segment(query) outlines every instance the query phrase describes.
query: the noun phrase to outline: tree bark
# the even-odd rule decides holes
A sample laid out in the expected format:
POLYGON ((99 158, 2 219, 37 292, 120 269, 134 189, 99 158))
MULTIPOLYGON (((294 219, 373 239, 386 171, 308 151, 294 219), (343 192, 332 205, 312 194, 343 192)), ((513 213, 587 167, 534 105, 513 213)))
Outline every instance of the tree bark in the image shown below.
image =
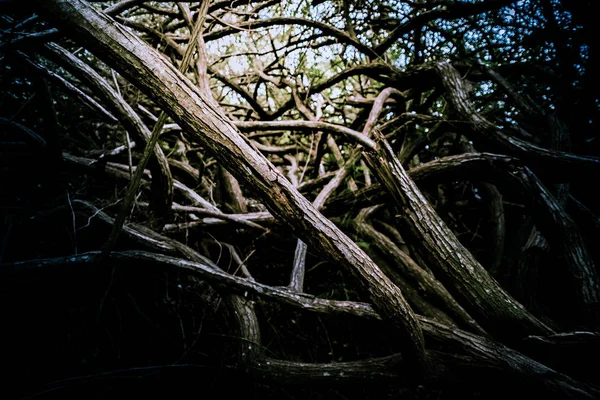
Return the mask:
POLYGON ((398 217, 401 222, 402 235, 413 243, 440 279, 456 297, 465 302, 464 306, 486 330, 502 338, 514 340, 538 332, 546 335, 552 331, 529 312, 506 292, 488 273, 460 242, 433 209, 410 178, 394 154, 381 133, 375 131, 375 138, 379 145, 377 152, 367 152, 367 161, 385 187, 392 195, 401 211, 398 217))
POLYGON ((324 256, 349 269, 361 279, 377 309, 397 328, 408 359, 415 363, 415 372, 423 373, 425 369, 424 340, 415 316, 399 289, 386 277, 366 254, 333 224, 321 215, 285 178, 266 158, 256 151, 238 131, 230 120, 188 80, 158 53, 136 36, 107 16, 97 11, 82 1, 42 0, 35 2, 42 16, 51 20, 129 80, 154 100, 196 140, 200 143, 236 177, 250 186, 273 213, 288 224, 299 237, 319 251, 324 256))

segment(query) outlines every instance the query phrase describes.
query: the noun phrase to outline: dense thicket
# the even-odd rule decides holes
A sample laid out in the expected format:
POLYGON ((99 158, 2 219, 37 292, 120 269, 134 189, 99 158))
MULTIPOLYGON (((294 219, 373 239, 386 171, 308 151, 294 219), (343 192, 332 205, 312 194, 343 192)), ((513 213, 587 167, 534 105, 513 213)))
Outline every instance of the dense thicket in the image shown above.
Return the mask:
POLYGON ((11 368, 2 391, 14 397, 139 395, 144 394, 226 396, 243 389, 250 398, 428 398, 530 396, 597 398, 600 394, 598 375, 588 367, 599 355, 600 279, 598 275, 600 221, 596 190, 600 162, 599 111, 597 28, 589 1, 529 0, 326 0, 208 1, 204 2, 41 0, 25 5, 13 0, 0 2, 0 140, 2 229, 0 283, 4 363, 11 368))

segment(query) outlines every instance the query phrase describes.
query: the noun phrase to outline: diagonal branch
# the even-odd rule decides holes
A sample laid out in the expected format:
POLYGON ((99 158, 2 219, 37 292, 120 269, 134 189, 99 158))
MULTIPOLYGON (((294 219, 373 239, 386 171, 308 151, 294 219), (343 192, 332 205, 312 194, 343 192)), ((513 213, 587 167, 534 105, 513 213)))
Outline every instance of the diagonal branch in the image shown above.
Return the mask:
POLYGON ((375 130, 375 137, 379 145, 377 151, 366 152, 366 159, 369 165, 394 198, 401 211, 399 217, 403 231, 403 236, 413 239, 423 256, 427 258, 429 265, 441 280, 457 298, 464 301, 463 306, 490 332, 504 338, 516 339, 535 332, 551 333, 550 329, 541 322, 514 299, 494 280, 472 255, 459 241, 426 200, 395 156, 382 134, 375 130), (500 326, 497 321, 504 321, 500 326))
POLYGON ((293 229, 296 234, 328 258, 352 271, 366 287, 376 308, 396 328, 408 359, 414 364, 416 375, 425 371, 424 340, 415 316, 403 297, 402 292, 385 276, 367 255, 332 223, 322 216, 285 178, 267 159, 255 150, 221 111, 163 57, 140 39, 108 17, 81 1, 41 0, 35 3, 41 14, 55 22, 60 28, 65 30, 151 97, 218 160, 228 167, 237 178, 247 183, 259 195, 270 210, 293 229))

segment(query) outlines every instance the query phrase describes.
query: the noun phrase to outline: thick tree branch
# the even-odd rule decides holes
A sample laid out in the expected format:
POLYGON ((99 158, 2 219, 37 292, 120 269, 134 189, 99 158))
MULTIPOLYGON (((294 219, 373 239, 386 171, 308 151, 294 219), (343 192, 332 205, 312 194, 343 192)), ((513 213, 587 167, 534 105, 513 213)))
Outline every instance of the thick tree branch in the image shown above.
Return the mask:
POLYGON ((296 234, 328 258, 346 267, 359 276, 367 288, 375 305, 397 329, 408 357, 414 362, 417 370, 423 371, 425 362, 423 338, 413 313, 400 292, 366 255, 334 225, 326 219, 302 196, 298 193, 278 170, 264 157, 255 151, 224 115, 180 73, 161 56, 134 35, 109 18, 81 2, 53 0, 35 2, 41 13, 72 34, 76 39, 85 43, 91 51, 111 65, 148 95, 155 97, 157 102, 187 131, 218 159, 230 168, 232 173, 252 187, 274 214, 278 216, 293 228, 296 234))

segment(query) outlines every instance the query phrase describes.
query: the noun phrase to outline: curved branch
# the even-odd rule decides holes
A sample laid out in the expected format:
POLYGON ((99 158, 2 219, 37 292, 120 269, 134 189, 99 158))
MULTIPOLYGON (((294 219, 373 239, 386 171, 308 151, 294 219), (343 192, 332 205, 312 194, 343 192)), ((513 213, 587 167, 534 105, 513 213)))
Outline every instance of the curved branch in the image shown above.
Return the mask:
POLYGON ((287 25, 295 25, 304 26, 321 30, 323 34, 333 36, 342 43, 351 45, 361 52, 368 56, 378 56, 370 47, 361 43, 346 32, 323 23, 303 18, 283 17, 276 17, 264 20, 253 20, 239 24, 234 28, 225 28, 208 33, 204 37, 206 41, 216 40, 235 33, 242 29, 255 29, 274 26, 287 25))
POLYGON ((570 179, 569 175, 573 173, 581 174, 581 168, 597 173, 600 169, 600 158, 575 155, 571 153, 543 148, 520 139, 506 135, 501 129, 484 118, 476 111, 469 97, 460 73, 448 62, 441 62, 433 65, 449 95, 450 99, 460 116, 471 124, 473 134, 476 135, 476 139, 493 145, 510 155, 516 156, 524 160, 533 162, 552 179, 570 179))
POLYGON ((424 342, 420 328, 412 311, 400 291, 379 269, 367 255, 332 223, 322 216, 287 180, 269 161, 252 147, 220 110, 162 56, 136 36, 105 15, 81 1, 51 0, 35 1, 41 13, 72 34, 75 39, 86 44, 92 52, 111 65, 148 95, 154 97, 159 105, 165 110, 218 160, 228 167, 233 174, 253 188, 270 210, 291 227, 297 235, 311 245, 327 258, 344 266, 357 275, 367 288, 374 303, 399 334, 408 358, 415 364, 415 373, 422 373, 425 369, 424 342))
POLYGON ((550 329, 529 312, 497 283, 461 243, 433 209, 405 171, 380 132, 375 131, 378 144, 378 150, 366 153, 366 161, 393 197, 401 212, 398 216, 402 226, 404 237, 412 239, 439 278, 453 293, 457 297, 465 302, 464 306, 487 330, 505 338, 516 339, 536 332, 551 333, 550 329), (502 327, 498 325, 497 321, 503 321, 502 327))
POLYGON ((303 131, 318 130, 326 131, 332 133, 344 135, 353 139, 358 143, 369 149, 373 149, 376 147, 375 142, 359 132, 353 130, 341 125, 334 124, 318 121, 289 120, 283 121, 234 121, 235 126, 242 131, 257 131, 280 130, 301 130, 303 131))

